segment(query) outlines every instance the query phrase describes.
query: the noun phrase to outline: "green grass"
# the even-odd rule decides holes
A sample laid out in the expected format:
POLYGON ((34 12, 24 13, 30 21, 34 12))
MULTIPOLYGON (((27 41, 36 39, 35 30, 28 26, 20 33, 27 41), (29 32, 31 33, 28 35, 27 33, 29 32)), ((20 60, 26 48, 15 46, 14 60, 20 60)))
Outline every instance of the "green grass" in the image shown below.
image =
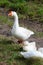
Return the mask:
POLYGON ((22 51, 22 49, 20 48, 22 48, 20 44, 14 43, 11 41, 9 37, 1 36, 0 37, 0 65, 3 64, 1 65, 6 65, 4 64, 9 65, 43 65, 43 59, 39 58, 34 58, 36 57, 26 59, 21 56, 23 55, 20 55, 20 51, 22 51))
POLYGON ((10 0, 12 1, 4 0, 4 3, 3 0, 1 0, 0 5, 1 6, 3 6, 7 9, 11 9, 17 12, 18 14, 19 16, 20 14, 19 18, 23 18, 23 19, 27 17, 27 15, 30 19, 38 21, 43 22, 43 4, 41 3, 37 3, 33 1, 28 1, 28 2, 25 0, 19 1, 21 0, 15 0, 17 1, 13 0, 14 1, 10 0))
POLYGON ((36 32, 36 34, 35 35, 40 38, 43 38, 43 32, 36 32))
POLYGON ((8 16, 2 15, 0 17, 0 24, 7 24, 8 26, 12 26, 13 22, 13 21, 8 18, 8 16))

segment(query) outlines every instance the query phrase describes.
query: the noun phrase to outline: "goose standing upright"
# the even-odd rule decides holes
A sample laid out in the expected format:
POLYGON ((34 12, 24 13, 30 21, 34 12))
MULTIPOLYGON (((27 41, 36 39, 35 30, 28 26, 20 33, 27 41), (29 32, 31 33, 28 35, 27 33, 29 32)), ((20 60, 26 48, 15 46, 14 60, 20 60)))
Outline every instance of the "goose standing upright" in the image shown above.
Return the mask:
POLYGON ((18 42, 22 42, 27 39, 33 34, 35 33, 25 28, 19 26, 18 16, 16 12, 14 11, 10 11, 8 14, 8 16, 14 16, 14 20, 15 18, 14 23, 12 30, 11 31, 12 35, 13 35, 20 41, 18 42))

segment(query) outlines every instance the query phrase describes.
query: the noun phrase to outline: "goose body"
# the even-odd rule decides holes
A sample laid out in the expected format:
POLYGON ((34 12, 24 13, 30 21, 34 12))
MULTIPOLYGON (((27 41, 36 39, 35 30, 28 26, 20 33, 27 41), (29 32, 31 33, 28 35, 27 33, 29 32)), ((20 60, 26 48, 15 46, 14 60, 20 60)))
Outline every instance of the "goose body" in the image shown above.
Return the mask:
POLYGON ((25 41, 23 42, 24 46, 36 46, 36 42, 31 42, 25 41))
MULTIPOLYGON (((31 43, 26 43, 28 44, 24 43, 23 50, 28 51, 32 51, 33 49, 33 51, 37 49, 36 47, 36 43, 34 42, 29 42, 31 43)), ((28 41, 27 40, 27 42, 28 42, 28 41)))
POLYGON ((39 52, 43 53, 43 47, 41 47, 37 49, 39 50, 37 51, 41 51, 39 52))
POLYGON ((21 40, 25 40, 29 38, 32 34, 35 34, 33 32, 22 27, 18 27, 15 31, 15 29, 12 29, 11 33, 12 31, 12 35, 13 35, 17 38, 21 40))
POLYGON ((34 50, 32 51, 36 50, 36 47, 30 46, 32 47, 28 46, 23 46, 23 50, 28 51, 34 50))
POLYGON ((21 55, 25 58, 35 57, 39 57, 43 58, 43 54, 41 52, 37 51, 33 50, 35 51, 24 52, 20 52, 21 55))
POLYGON ((18 17, 17 13, 15 11, 11 11, 8 15, 10 16, 14 16, 14 23, 13 27, 11 31, 12 35, 14 35, 17 39, 21 40, 25 40, 29 38, 33 33, 34 35, 34 32, 25 28, 19 26, 18 17))

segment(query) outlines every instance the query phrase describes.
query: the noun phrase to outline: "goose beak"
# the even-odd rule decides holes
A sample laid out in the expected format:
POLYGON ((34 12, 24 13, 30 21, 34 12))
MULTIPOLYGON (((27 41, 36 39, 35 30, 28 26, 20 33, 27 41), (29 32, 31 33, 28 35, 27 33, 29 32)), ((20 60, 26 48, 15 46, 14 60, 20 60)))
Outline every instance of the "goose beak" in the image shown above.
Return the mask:
POLYGON ((8 13, 8 16, 12 16, 12 11, 8 13))

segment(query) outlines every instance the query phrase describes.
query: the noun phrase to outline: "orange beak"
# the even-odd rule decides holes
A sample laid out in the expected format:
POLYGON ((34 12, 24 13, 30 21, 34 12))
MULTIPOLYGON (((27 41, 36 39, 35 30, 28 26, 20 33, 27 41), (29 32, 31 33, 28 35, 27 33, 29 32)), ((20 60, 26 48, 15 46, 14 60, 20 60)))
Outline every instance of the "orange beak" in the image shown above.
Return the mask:
POLYGON ((8 13, 8 16, 12 16, 12 11, 8 13))

